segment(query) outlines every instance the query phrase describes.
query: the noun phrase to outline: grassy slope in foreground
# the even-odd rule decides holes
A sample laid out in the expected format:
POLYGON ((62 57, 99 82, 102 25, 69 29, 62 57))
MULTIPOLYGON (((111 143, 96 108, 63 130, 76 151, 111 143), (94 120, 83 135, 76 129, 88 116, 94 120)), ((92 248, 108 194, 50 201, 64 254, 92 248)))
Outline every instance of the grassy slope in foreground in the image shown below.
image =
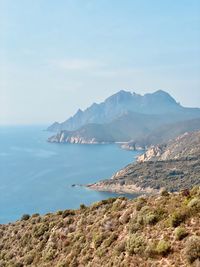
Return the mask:
POLYGON ((186 266, 199 266, 200 261, 200 188, 196 187, 191 190, 175 194, 169 194, 165 192, 158 196, 145 197, 132 200, 128 200, 124 198, 110 199, 95 203, 89 207, 82 205, 79 210, 70 210, 60 211, 54 214, 46 214, 45 216, 33 215, 30 217, 24 216, 22 220, 6 225, 0 225, 0 266, 11 266, 15 267, 26 266, 42 266, 73 267, 77 266, 100 267, 113 266, 117 267, 140 266, 186 266))

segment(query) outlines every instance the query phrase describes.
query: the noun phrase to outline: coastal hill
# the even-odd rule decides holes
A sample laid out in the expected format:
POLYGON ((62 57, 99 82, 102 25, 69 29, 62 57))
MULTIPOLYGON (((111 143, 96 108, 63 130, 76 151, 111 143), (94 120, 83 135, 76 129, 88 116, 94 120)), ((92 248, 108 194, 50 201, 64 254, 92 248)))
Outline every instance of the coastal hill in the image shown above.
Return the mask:
POLYGON ((169 192, 178 191, 182 189, 189 188, 195 185, 200 185, 200 132, 187 133, 167 143, 151 147, 142 155, 138 158, 138 162, 130 164, 118 172, 110 178, 87 186, 92 189, 102 191, 126 192, 131 193, 135 192, 150 193, 154 193, 166 188, 169 192))
POLYGON ((66 210, 55 213, 51 213, 41 216, 39 214, 27 215, 23 215, 19 221, 5 225, 0 225, 0 266, 5 267, 11 266, 16 267, 30 266, 57 267, 76 267, 80 266, 94 267, 107 267, 111 266, 120 267, 130 267, 134 266, 143 267, 149 266, 164 267, 180 266, 185 267, 193 266, 198 267, 200 262, 200 188, 198 187, 189 190, 170 194, 163 190, 161 195, 137 198, 133 200, 128 200, 124 197, 116 198, 112 198, 95 203, 88 207, 81 205, 79 210, 66 210))
MULTIPOLYGON (((158 130, 163 126, 172 123, 179 123, 187 120, 191 120, 196 118, 200 118, 200 109, 196 108, 187 108, 182 106, 178 103, 167 93, 161 90, 154 92, 156 93, 141 95, 125 91, 122 90, 106 99, 105 101, 99 104, 94 103, 84 111, 80 110, 72 117, 62 123, 56 122, 49 127, 48 131, 56 132, 56 135, 49 138, 48 142, 56 142, 60 143, 64 142, 75 143, 96 143, 119 142, 127 142, 131 140, 139 140, 143 137, 143 140, 154 131, 158 130)), ((198 123, 196 127, 200 128, 200 123, 198 123)), ((190 122, 195 124, 195 122, 190 122)))
POLYGON ((144 154, 138 157, 137 161, 139 162, 150 161, 154 161, 171 160, 185 157, 190 158, 200 156, 200 131, 196 131, 198 132, 190 132, 192 133, 185 132, 183 135, 179 136, 175 139, 170 141, 166 144, 163 144, 150 147, 144 154))

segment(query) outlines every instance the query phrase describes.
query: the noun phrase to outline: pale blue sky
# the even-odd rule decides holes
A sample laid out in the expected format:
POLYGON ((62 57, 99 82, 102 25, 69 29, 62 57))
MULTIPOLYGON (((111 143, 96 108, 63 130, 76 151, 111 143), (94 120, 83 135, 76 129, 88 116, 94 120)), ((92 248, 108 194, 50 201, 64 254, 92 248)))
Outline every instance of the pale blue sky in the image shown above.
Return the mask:
POLYGON ((49 123, 56 120, 62 121, 75 112, 79 107, 83 109, 93 102, 99 102, 108 96, 121 89, 135 91, 142 94, 160 89, 166 90, 174 96, 178 101, 187 106, 200 106, 200 0, 194 0, 122 0, 0 0, 0 124, 16 124, 49 123))

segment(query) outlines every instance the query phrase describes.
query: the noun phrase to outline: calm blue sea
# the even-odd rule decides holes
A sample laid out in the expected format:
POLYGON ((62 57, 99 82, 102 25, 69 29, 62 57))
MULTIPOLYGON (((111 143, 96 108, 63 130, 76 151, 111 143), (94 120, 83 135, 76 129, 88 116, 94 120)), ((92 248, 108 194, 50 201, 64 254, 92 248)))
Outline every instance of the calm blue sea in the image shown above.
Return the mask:
POLYGON ((22 214, 26 213, 30 214, 35 213, 42 213, 53 212, 61 209, 78 208, 81 203, 88 205, 93 202, 117 195, 111 193, 97 192, 81 187, 71 187, 72 184, 85 184, 94 182, 104 178, 108 178, 116 171, 135 160, 137 152, 126 151, 121 149, 116 145, 83 145, 61 144, 51 144, 46 141, 50 133, 44 131, 45 127, 39 126, 24 126, 18 127, 0 127, 0 223, 7 223, 19 219, 22 214))

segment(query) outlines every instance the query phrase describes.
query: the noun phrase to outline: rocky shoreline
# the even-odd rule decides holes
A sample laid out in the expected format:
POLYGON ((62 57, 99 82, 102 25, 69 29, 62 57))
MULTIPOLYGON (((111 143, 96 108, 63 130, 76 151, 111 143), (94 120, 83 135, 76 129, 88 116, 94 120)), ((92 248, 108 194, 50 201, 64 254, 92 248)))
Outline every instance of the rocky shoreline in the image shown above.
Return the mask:
POLYGON ((128 193, 133 194, 137 193, 148 194, 155 194, 160 192, 165 189, 171 192, 175 192, 183 189, 187 189, 193 186, 199 186, 200 182, 200 131, 196 132, 186 133, 180 136, 166 144, 154 146, 152 146, 143 154, 137 157, 137 161, 130 164, 117 172, 109 179, 102 180, 96 183, 88 185, 87 187, 94 190, 122 193, 128 193))
POLYGON ((104 184, 104 182, 100 182, 102 181, 96 183, 87 185, 86 187, 93 190, 98 191, 107 192, 111 192, 121 194, 125 193, 130 194, 139 194, 137 195, 146 194, 156 194, 160 192, 160 190, 156 190, 152 188, 148 187, 149 188, 142 188, 133 184, 129 185, 111 184, 104 184))

